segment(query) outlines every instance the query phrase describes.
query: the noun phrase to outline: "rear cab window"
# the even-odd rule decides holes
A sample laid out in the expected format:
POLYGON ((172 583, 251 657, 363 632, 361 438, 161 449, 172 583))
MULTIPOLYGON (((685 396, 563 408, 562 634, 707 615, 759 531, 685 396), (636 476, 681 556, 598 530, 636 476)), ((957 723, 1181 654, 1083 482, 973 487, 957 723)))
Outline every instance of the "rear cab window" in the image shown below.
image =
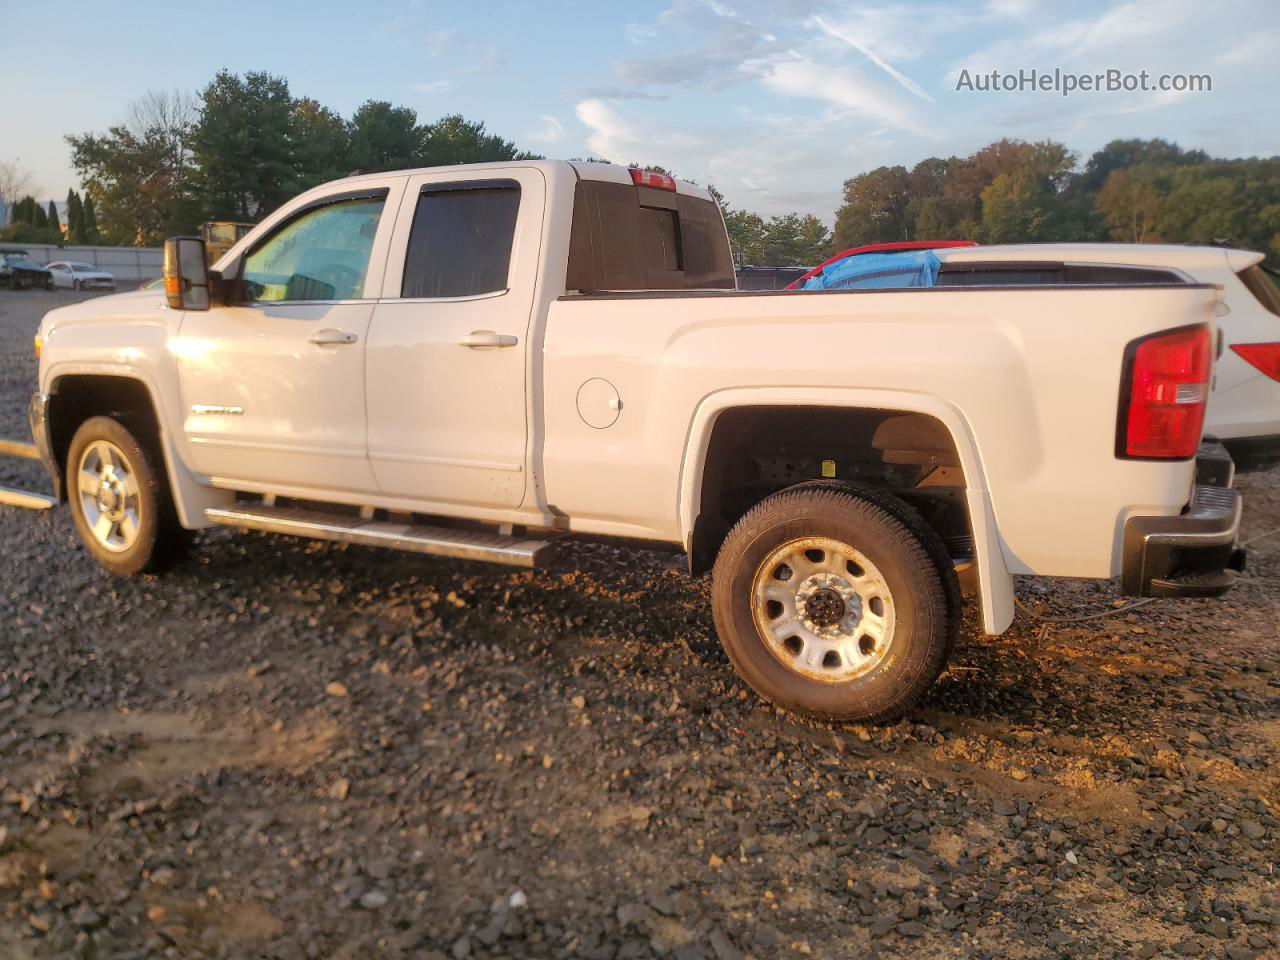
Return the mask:
POLYGON ((736 289, 736 280, 727 236, 718 206, 712 200, 642 185, 583 179, 576 184, 566 283, 566 290, 583 292, 708 289, 736 289))

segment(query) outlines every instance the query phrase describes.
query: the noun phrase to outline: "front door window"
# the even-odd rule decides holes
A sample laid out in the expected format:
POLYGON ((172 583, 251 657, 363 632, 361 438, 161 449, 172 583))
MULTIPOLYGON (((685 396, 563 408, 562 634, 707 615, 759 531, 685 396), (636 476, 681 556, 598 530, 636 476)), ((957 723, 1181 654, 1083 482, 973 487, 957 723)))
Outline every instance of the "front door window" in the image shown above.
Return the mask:
POLYGON ((243 274, 246 296, 251 302, 284 302, 350 300, 363 298, 367 269, 384 202, 383 197, 363 197, 334 202, 304 212, 270 237, 247 257, 243 274))

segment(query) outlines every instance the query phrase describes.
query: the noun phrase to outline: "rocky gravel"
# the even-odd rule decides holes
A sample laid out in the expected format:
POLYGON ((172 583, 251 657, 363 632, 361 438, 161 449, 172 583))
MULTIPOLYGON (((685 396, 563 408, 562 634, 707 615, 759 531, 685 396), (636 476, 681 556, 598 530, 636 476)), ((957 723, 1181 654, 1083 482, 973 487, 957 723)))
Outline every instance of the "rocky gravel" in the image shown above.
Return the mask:
MULTIPOLYGON (((80 549, 64 509, 41 515, 0 506, 0 956, 106 958, 678 958, 682 960, 787 957, 1280 957, 1280 641, 1280 527, 1280 471, 1244 476, 1252 567, 1225 601, 1157 601, 1092 621, 1058 621, 1123 605, 1108 582, 1025 581, 1018 588, 1027 610, 1003 637, 986 637, 969 617, 952 667, 919 711, 889 728, 812 725, 766 706, 738 682, 714 640, 705 581, 690 581, 667 554, 577 546, 558 569, 538 573, 225 531, 202 533, 190 558, 163 578, 110 579, 80 549)), ((0 291, 0 436, 26 435, 22 412, 35 380, 30 340, 42 311, 74 296, 0 291)), ((0 483, 39 481, 34 465, 0 460, 0 483)))

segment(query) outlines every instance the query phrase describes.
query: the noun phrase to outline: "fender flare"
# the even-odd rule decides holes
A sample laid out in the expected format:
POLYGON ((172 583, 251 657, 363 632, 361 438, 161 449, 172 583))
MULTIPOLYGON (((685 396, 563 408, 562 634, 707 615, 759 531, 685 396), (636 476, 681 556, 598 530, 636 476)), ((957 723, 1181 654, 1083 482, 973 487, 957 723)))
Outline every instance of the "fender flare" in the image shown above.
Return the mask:
POLYGON ((181 458, 174 442, 173 428, 169 421, 169 413, 157 399, 162 395, 152 380, 146 373, 136 368, 108 363, 71 363, 56 364, 47 371, 42 379, 48 386, 45 392, 55 398, 61 381, 81 376, 115 377, 140 383, 146 392, 159 429, 158 443, 161 451, 170 485, 170 492, 179 521, 185 529, 199 529, 209 525, 204 512, 209 507, 224 506, 231 502, 234 496, 231 492, 210 487, 191 472, 181 458))
POLYGON ((972 528, 984 631, 989 634, 1003 633, 1013 621, 1015 607, 1012 575, 1008 570, 978 447, 965 417, 958 409, 936 396, 905 391, 833 387, 764 387, 756 388, 727 388, 704 396, 690 419, 681 466, 677 509, 681 538, 687 550, 691 547, 695 521, 699 514, 704 466, 718 416, 731 409, 758 406, 814 406, 877 409, 919 414, 935 418, 948 430, 960 458, 966 481, 966 500, 972 528))

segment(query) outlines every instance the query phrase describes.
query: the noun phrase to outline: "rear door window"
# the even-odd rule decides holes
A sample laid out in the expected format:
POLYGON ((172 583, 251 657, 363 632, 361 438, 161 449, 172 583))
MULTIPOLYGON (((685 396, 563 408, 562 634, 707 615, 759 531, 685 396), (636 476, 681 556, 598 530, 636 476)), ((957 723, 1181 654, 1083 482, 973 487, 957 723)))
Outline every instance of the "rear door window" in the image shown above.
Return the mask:
POLYGON ((510 179, 424 187, 419 197, 410 234, 401 288, 401 298, 458 298, 506 291, 520 201, 520 185, 510 179))

